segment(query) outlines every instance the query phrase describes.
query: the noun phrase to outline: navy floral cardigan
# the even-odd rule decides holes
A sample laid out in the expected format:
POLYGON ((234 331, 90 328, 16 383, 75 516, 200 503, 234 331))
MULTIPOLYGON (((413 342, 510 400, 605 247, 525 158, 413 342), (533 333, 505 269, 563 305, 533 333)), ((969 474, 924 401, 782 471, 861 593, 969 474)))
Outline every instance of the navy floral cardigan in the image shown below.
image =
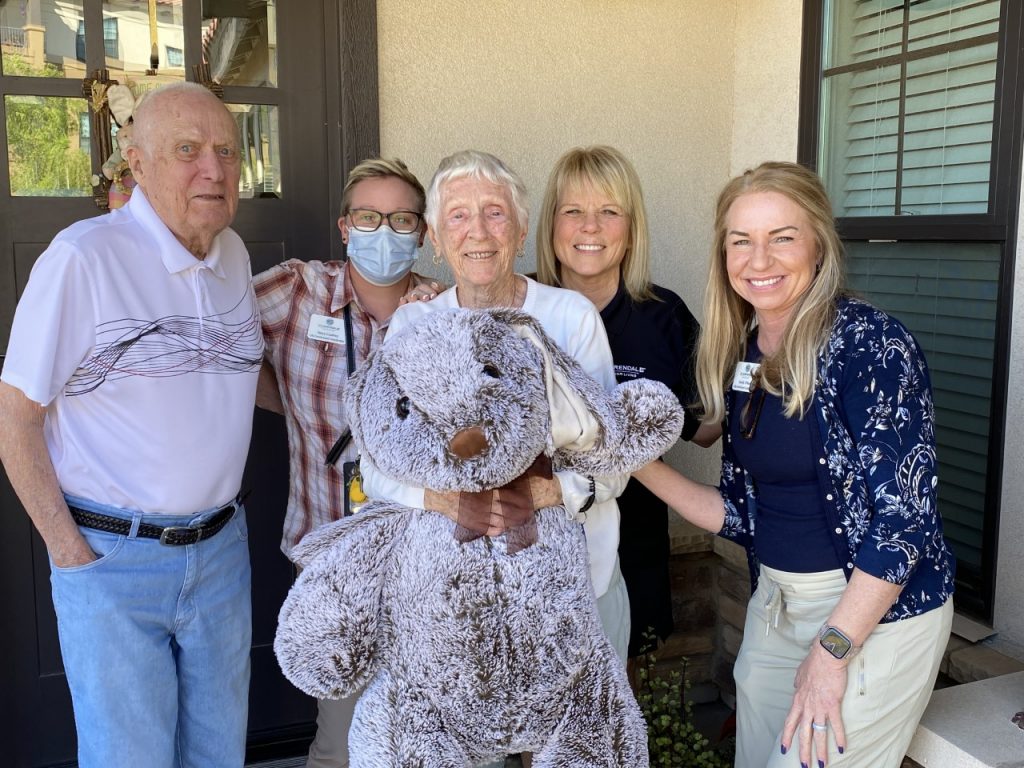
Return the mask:
MULTIPOLYGON (((815 450, 818 460, 818 482, 836 550, 847 580, 855 567, 877 578, 905 587, 883 619, 884 623, 912 617, 943 605, 953 592, 954 559, 944 540, 938 510, 933 406, 930 379, 924 356, 911 334, 898 320, 860 300, 841 297, 827 346, 820 356, 812 409, 818 423, 815 450)), ((720 489, 725 503, 725 522, 720 534, 745 546, 755 586, 758 567, 752 546, 757 521, 755 485, 736 457, 729 430, 725 428, 720 489)), ((726 423, 732 406, 731 390, 726 399, 726 423)))

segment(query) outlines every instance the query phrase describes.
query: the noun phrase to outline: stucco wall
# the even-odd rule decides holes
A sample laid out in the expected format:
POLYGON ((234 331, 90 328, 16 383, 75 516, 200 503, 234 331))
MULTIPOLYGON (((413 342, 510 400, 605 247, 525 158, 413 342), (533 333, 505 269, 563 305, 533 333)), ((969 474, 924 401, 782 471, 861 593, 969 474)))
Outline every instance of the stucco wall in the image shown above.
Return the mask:
MULTIPOLYGON (((769 157, 795 159, 800 32, 800 0, 570 0, 554 3, 538 0, 490 4, 464 0, 436 0, 428 8, 410 0, 378 0, 381 152, 403 157, 426 184, 440 157, 467 146, 497 153, 523 176, 533 200, 533 221, 551 164, 568 147, 598 143, 614 144, 633 160, 643 181, 652 232, 654 280, 678 292, 700 318, 714 196, 732 172, 769 157)), ((683 445, 672 458, 706 481, 717 476, 717 452, 683 445)), ((427 253, 418 268, 447 279, 445 271, 431 264, 427 253)), ((531 233, 523 270, 533 269, 535 250, 531 233)))
POLYGON ((1024 548, 1024 475, 1021 471, 1021 457, 1024 453, 1024 403, 1019 395, 1024 385, 1024 341, 1024 273, 1020 254, 1024 253, 1024 207, 1022 199, 1017 246, 1017 266, 1014 284, 1014 298, 1012 314, 1012 337, 1006 410, 1006 427, 1003 460, 1003 489, 1001 505, 994 626, 998 633, 993 643, 1000 650, 1024 662, 1024 548))
MULTIPOLYGON (((404 157, 426 183, 440 157, 459 148, 476 147, 495 152, 523 175, 536 206, 552 162, 567 147, 602 142, 617 146, 633 160, 643 181, 651 221, 655 280, 681 294, 700 318, 714 195, 729 176, 767 159, 796 159, 801 18, 801 0, 520 0, 516 3, 481 4, 468 0, 435 0, 428 8, 412 0, 378 0, 382 152, 404 157)), ((1024 404, 1018 397, 1009 399, 996 613, 997 645, 1024 658, 1024 614, 1020 608, 1024 585, 1024 475, 1016 470, 1024 450, 1024 404)), ((682 444, 671 453, 672 462, 706 481, 716 479, 718 453, 682 444)), ((1017 343, 1011 360, 1010 392, 1024 390, 1024 357, 1017 343)), ((1024 328, 1024 274, 1017 270, 1014 328, 1024 328)), ((433 267, 427 253, 418 268, 445 278, 444 270, 433 267)), ((523 269, 533 269, 534 249, 531 237, 523 269)))

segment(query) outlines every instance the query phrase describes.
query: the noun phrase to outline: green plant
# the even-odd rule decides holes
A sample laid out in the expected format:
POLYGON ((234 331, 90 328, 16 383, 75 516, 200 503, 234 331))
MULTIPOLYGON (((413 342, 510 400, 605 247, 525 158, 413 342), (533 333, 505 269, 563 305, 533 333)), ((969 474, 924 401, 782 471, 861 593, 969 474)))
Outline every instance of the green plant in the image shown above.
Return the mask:
MULTIPOLYGON (((91 158, 88 152, 78 146, 79 112, 88 108, 84 99, 45 96, 7 96, 5 101, 9 172, 12 194, 19 195, 63 196, 69 194, 90 195, 91 158)), ((54 65, 46 64, 41 68, 33 68, 21 55, 5 53, 3 57, 4 75, 58 77, 61 73, 54 65)))
MULTIPOLYGON (((637 660, 636 679, 636 697, 648 726, 650 765, 654 767, 679 768, 729 768, 734 764, 729 745, 715 748, 693 723, 692 703, 686 699, 686 691, 689 685, 686 675, 686 658, 683 659, 683 668, 664 671, 656 669, 656 658, 653 652, 648 652, 637 660)), ((648 646, 654 648, 656 639, 653 634, 644 634, 648 646)))

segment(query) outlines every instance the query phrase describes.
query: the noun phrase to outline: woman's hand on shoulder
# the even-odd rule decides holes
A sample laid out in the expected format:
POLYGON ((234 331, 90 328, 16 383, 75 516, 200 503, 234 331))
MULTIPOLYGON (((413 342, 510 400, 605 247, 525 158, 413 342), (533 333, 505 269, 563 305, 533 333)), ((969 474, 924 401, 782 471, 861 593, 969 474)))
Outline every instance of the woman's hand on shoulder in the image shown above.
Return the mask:
POLYGON ((418 284, 399 299, 399 305, 403 305, 420 301, 429 301, 435 298, 441 292, 446 289, 444 285, 436 281, 426 281, 418 284))

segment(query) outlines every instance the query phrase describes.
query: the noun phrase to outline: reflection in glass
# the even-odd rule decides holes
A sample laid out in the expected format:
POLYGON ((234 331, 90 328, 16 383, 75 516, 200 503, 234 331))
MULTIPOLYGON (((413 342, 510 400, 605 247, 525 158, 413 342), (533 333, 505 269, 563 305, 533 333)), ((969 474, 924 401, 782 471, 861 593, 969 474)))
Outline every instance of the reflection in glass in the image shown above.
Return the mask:
POLYGON ((126 78, 132 81, 141 81, 144 77, 152 86, 185 79, 183 54, 184 44, 184 32, 181 2, 158 2, 154 4, 155 17, 151 20, 149 3, 136 0, 104 0, 103 8, 104 22, 104 44, 106 51, 106 66, 110 71, 110 78, 123 83, 126 78), (158 66, 153 71, 150 63, 155 45, 158 66), (116 48, 111 45, 111 39, 116 40, 116 48))
POLYGON ((239 125, 242 157, 239 187, 242 198, 272 197, 281 197, 280 166, 280 148, 277 107, 268 105, 250 105, 228 104, 228 108, 232 111, 239 125))
POLYGON ((203 0, 203 62, 209 65, 213 80, 223 85, 262 86, 277 86, 276 9, 275 0, 203 0))
POLYGON ((88 109, 84 99, 35 96, 9 96, 5 97, 9 176, 12 196, 91 196, 91 163, 87 141, 83 151, 80 136, 80 115, 88 109))
POLYGON ((83 19, 83 0, 39 0, 39 2, 0 2, 0 48, 3 74, 10 76, 81 78, 85 76, 85 64, 77 58, 78 29, 83 19))

